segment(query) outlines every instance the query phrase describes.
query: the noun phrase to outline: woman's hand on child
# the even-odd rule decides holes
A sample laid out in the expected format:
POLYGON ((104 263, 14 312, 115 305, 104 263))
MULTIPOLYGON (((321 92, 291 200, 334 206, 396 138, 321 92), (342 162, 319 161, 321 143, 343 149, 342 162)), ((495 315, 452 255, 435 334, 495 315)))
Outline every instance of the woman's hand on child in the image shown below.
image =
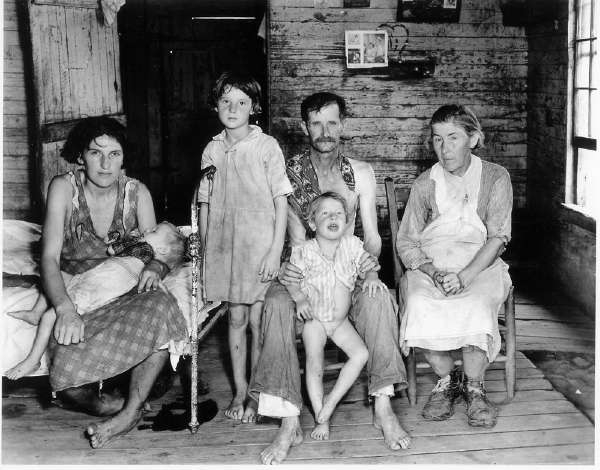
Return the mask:
POLYGON ((304 320, 308 320, 313 319, 312 309, 307 299, 303 299, 296 302, 296 315, 298 319, 304 320))
POLYGON ((142 271, 139 278, 138 285, 138 293, 153 290, 158 290, 161 279, 160 274, 160 267, 157 267, 150 262, 142 271))
POLYGON ((76 344, 84 341, 84 324, 79 314, 75 311, 74 307, 69 307, 63 310, 61 309, 56 309, 56 313, 57 315, 54 327, 54 336, 57 342, 62 345, 76 344))
POLYGON ((265 256, 262 261, 260 267, 258 274, 261 276, 261 282, 269 282, 276 278, 279 272, 280 264, 280 254, 270 250, 265 256))

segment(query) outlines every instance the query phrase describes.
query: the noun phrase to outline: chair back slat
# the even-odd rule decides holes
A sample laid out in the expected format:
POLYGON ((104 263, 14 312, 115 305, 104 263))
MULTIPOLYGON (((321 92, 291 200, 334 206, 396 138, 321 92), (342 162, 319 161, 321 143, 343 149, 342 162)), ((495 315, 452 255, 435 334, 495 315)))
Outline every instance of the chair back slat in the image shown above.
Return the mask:
POLYGON ((400 221, 407 203, 410 190, 408 189, 396 187, 392 178, 388 177, 385 181, 386 196, 387 202, 394 258, 394 277, 395 287, 398 288, 400 280, 404 272, 404 270, 396 250, 395 238, 399 229, 400 221))

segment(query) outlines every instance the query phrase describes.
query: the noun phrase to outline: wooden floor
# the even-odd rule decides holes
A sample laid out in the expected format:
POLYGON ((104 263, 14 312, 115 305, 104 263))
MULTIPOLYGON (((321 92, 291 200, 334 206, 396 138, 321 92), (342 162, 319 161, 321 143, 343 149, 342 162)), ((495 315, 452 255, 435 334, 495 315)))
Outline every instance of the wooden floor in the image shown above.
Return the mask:
MULTIPOLYGON (((414 438, 410 450, 391 451, 385 446, 380 433, 371 425, 372 413, 365 400, 366 388, 364 377, 353 387, 333 416, 330 441, 316 442, 307 437, 302 445, 292 449, 287 460, 288 464, 401 464, 416 463, 439 464, 592 464, 594 460, 594 425, 545 379, 542 373, 522 353, 518 353, 517 394, 512 402, 504 405, 505 392, 503 364, 492 364, 485 377, 490 399, 498 404, 500 411, 497 425, 490 430, 467 426, 464 404, 457 405, 455 416, 444 422, 427 422, 420 417, 420 411, 434 383, 432 371, 418 370, 418 404, 410 408, 405 397, 394 398, 393 406, 402 424, 414 438)), ((211 421, 202 425, 195 436, 186 430, 157 432, 136 429, 99 450, 90 449, 82 433, 91 417, 53 407, 43 409, 36 398, 19 397, 17 392, 3 399, 2 464, 258 464, 260 451, 273 439, 279 425, 274 421, 243 426, 226 419, 221 412, 211 421)), ((566 303, 552 298, 543 308, 537 298, 517 292, 518 346, 520 350, 538 349, 587 352, 594 352, 594 324, 566 303), (569 316, 560 316, 569 308, 569 316)), ((231 399, 231 386, 223 370, 226 359, 226 342, 222 326, 209 335, 202 347, 204 378, 210 383, 211 393, 201 398, 215 400, 221 410, 231 399)), ((159 400, 152 402, 153 410, 159 410, 162 403, 173 403, 182 390, 177 384, 159 400)), ((300 417, 306 437, 314 423, 306 408, 300 417)), ((326 382, 331 385, 335 373, 326 382)))

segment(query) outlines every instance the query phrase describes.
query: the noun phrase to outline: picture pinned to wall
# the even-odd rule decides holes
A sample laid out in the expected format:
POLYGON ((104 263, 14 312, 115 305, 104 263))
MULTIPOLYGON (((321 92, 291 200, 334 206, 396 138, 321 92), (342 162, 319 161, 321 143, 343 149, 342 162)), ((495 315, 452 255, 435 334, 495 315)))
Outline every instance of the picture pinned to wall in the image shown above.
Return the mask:
POLYGON ((398 22, 414 22, 418 23, 427 22, 433 23, 438 22, 458 22, 460 14, 460 4, 461 0, 398 0, 397 19, 398 22))
POLYGON ((370 0, 343 0, 343 8, 369 8, 370 6, 370 0))
POLYGON ((345 38, 346 62, 348 69, 368 68, 383 67, 388 67, 388 35, 387 31, 377 30, 371 31, 345 31, 345 38))

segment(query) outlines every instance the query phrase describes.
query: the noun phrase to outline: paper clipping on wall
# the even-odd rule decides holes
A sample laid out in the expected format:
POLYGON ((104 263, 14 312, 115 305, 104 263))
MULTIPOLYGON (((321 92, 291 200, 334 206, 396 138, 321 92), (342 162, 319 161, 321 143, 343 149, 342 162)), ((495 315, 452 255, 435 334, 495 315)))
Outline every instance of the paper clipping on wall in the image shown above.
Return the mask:
POLYGON ((361 68, 388 67, 388 35, 387 31, 380 30, 364 31, 345 31, 345 42, 346 60, 347 68, 352 69, 361 68))

